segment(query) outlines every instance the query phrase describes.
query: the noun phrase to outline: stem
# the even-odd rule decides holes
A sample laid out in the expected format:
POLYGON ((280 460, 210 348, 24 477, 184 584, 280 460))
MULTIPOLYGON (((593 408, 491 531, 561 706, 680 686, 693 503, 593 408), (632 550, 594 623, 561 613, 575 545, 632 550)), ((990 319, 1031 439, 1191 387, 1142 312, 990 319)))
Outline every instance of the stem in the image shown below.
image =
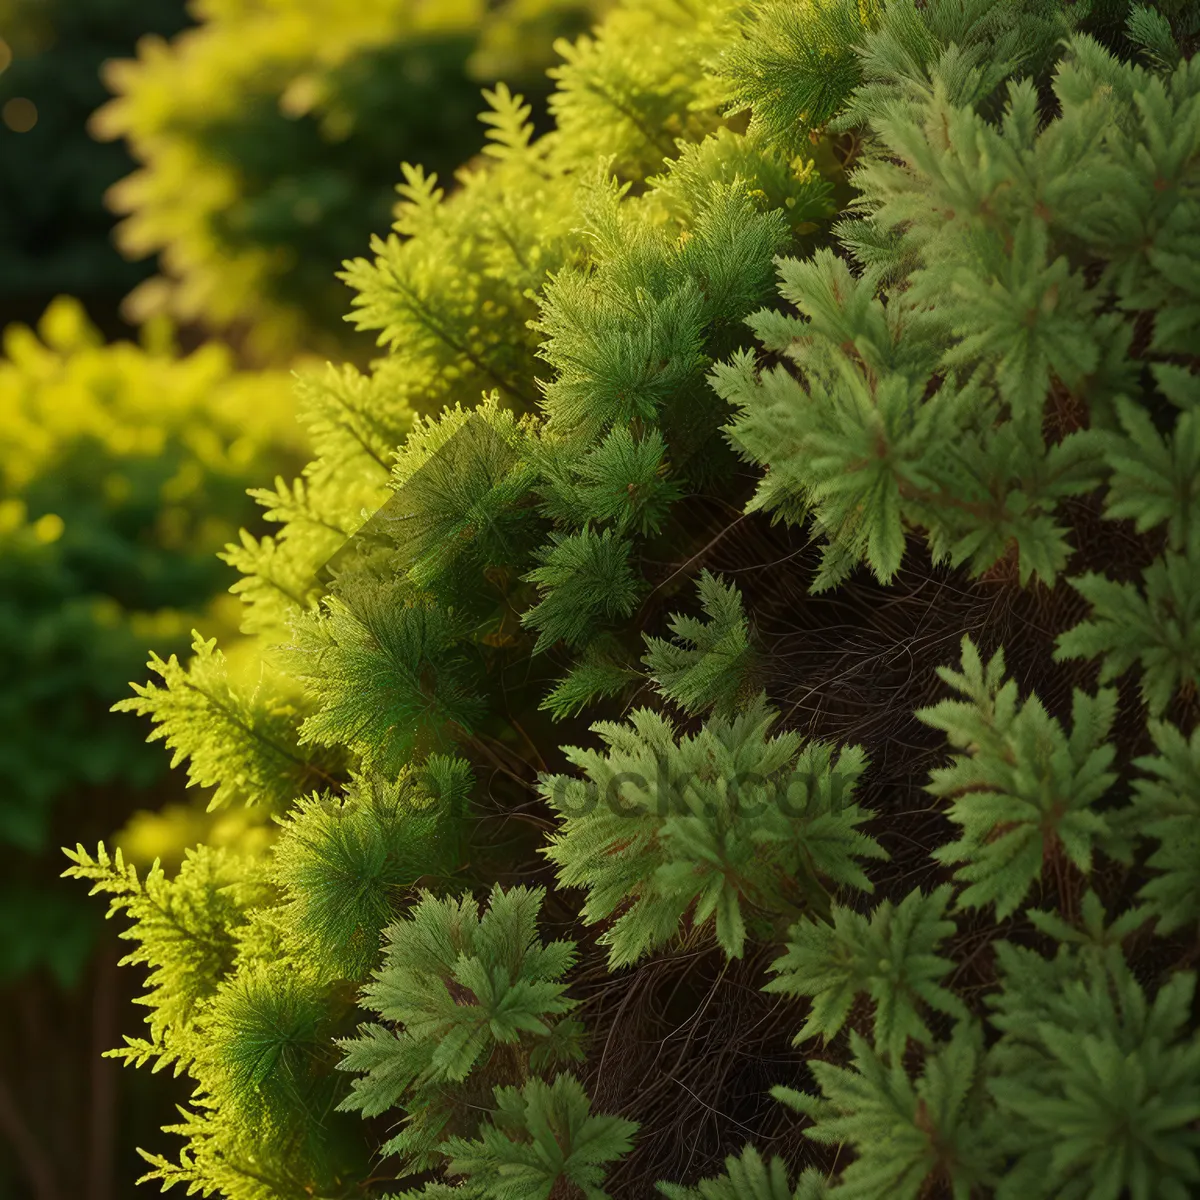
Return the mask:
POLYGON ((24 1120, 6 1080, 0 1076, 0 1129, 7 1137, 12 1146, 25 1174, 33 1186, 33 1192, 37 1200, 58 1200, 58 1190, 52 1164, 24 1120))
POLYGON ((664 580, 655 586, 643 602, 640 611, 644 611, 646 604, 651 598, 703 556, 751 514, 743 513, 722 529, 701 548, 687 559, 664 580))
POLYGON ((117 954, 111 947, 105 946, 98 957, 92 1013, 92 1081, 88 1160, 88 1200, 112 1200, 116 1127, 117 1083, 115 1063, 101 1056, 117 1041, 117 1007, 118 991, 117 954))

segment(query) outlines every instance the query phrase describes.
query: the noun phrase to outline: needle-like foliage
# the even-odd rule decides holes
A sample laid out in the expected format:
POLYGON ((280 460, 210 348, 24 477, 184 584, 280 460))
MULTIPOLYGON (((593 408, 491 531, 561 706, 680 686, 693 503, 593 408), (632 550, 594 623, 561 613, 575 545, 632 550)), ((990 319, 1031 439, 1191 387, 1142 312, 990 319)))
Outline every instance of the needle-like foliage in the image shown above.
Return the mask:
POLYGON ((586 777, 554 776, 542 782, 542 793, 562 820, 545 853, 557 865, 560 884, 588 887, 583 920, 608 924, 599 941, 608 946, 610 967, 633 963, 651 951, 712 923, 718 944, 730 958, 743 955, 748 925, 756 916, 797 913, 809 905, 828 908, 827 884, 872 889, 858 859, 886 857, 879 845, 857 828, 871 815, 849 799, 867 760, 859 747, 844 748, 835 758, 830 744, 803 742, 796 733, 769 734, 776 717, 760 697, 734 719, 711 718, 695 735, 679 736, 671 722, 646 708, 634 712, 628 724, 604 723, 593 726, 608 748, 606 752, 567 748, 568 758, 586 777))
MULTIPOLYGON (((178 1160, 155 1159, 157 1177, 243 1200, 636 1197, 658 1190, 679 1200, 1183 1200, 1200 1186, 1197 1021, 1196 444, 1200 182, 1200 20, 1179 0, 1134 7, 1121 0, 638 0, 562 51, 549 133, 511 89, 488 92, 488 151, 449 181, 406 166, 394 231, 345 267, 356 325, 379 336, 371 369, 307 374, 302 391, 319 456, 302 480, 259 490, 279 533, 228 552, 247 573, 240 591, 279 680, 279 699, 187 727, 186 672, 215 673, 215 649, 173 678, 161 725, 228 801, 254 790, 291 809, 264 860, 231 865, 225 957, 199 957, 185 1013, 154 982, 154 1043, 187 1063, 197 1087, 178 1160), (247 741, 274 720, 281 759, 247 741)), ((150 964, 190 969, 145 908, 136 912, 150 964)), ((90 860, 80 873, 134 896, 109 866, 90 860)), ((194 865, 198 912, 224 912, 194 865)))
POLYGON ((405 920, 387 929, 384 961, 363 993, 363 1001, 386 1023, 361 1026, 357 1038, 340 1043, 346 1052, 340 1069, 360 1073, 342 1107, 371 1117, 403 1101, 408 1113, 404 1129, 387 1143, 384 1152, 401 1155, 411 1170, 424 1170, 435 1163, 438 1144, 448 1136, 477 1128, 477 1099, 504 1078, 522 1078, 559 1060, 579 1057, 582 1027, 567 1015, 575 1006, 560 979, 576 959, 573 942, 541 942, 535 927, 544 892, 521 887, 505 891, 494 888, 484 913, 472 897, 439 899, 426 892, 405 920))
POLYGON ((909 1038, 928 1045, 933 1038, 921 1014, 922 1009, 939 1011, 961 1018, 967 1015, 965 1006, 942 982, 954 963, 934 953, 940 942, 955 931, 955 923, 944 916, 951 889, 945 886, 929 895, 913 890, 897 907, 884 900, 868 918, 847 908, 834 907, 831 923, 804 918, 792 928, 786 954, 772 966, 777 975, 763 990, 813 997, 809 1020, 796 1036, 797 1045, 819 1034, 829 1041, 841 1029, 857 996, 867 994, 874 1005, 873 1043, 897 1060, 905 1051, 909 1038))

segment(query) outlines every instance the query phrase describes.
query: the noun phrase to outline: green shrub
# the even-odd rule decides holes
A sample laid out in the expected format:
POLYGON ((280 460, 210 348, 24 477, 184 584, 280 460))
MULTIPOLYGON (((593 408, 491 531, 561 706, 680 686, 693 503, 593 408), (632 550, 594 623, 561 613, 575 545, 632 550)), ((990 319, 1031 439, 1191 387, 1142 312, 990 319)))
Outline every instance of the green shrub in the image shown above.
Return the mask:
POLYGON ((401 159, 423 162, 446 177, 479 150, 479 84, 505 75, 545 93, 537 78, 550 63, 553 38, 583 29, 592 7, 584 0, 511 0, 499 5, 472 0, 423 4, 413 0, 378 0, 350 5, 319 0, 257 5, 201 0, 194 11, 201 24, 169 42, 146 37, 135 60, 110 63, 105 76, 116 97, 96 114, 92 130, 102 138, 124 137, 142 167, 110 190, 110 204, 126 216, 118 228, 119 245, 130 256, 160 253, 160 275, 140 285, 126 306, 133 320, 158 312, 237 331, 255 353, 277 355, 301 348, 362 356, 367 344, 347 340, 344 292, 332 278, 339 263, 361 245, 368 230, 385 230, 391 221, 396 173, 401 159))
MULTIPOLYGON (((221 595, 231 574, 214 554, 253 512, 244 490, 266 467, 289 468, 303 453, 286 373, 238 373, 228 352, 214 345, 180 358, 156 331, 143 348, 127 343, 104 345, 76 302, 59 298, 48 308, 37 330, 8 326, 0 368, 0 631, 5 735, 0 765, 5 801, 0 811, 0 841, 23 852, 28 868, 7 877, 4 891, 30 884, 56 837, 56 809, 69 803, 72 820, 109 833, 140 805, 151 805, 164 784, 164 763, 129 722, 106 715, 151 646, 165 653, 186 650, 195 623, 224 638, 236 630, 236 605, 221 595)), ((9 973, 50 962, 64 981, 78 974, 93 924, 85 907, 53 937, 16 920, 6 931, 0 960, 9 973)), ((6 895, 2 908, 15 914, 22 906, 6 895)))
MULTIPOLYGON (((1200 24, 1189 11, 1012 0, 664 2, 622 6, 556 70, 555 131, 537 140, 516 97, 493 93, 492 162, 448 197, 410 167, 396 233, 347 266, 359 327, 378 331, 389 352, 367 375, 331 368, 301 384, 317 454, 301 489, 263 494, 283 532, 234 550, 248 622, 304 701, 243 700, 285 715, 288 762, 274 776, 299 802, 287 851, 226 868, 249 897, 205 935, 237 940, 227 963, 160 946, 151 890, 80 846, 69 873, 119 893, 158 980, 198 1000, 185 1019, 150 997, 152 1037, 119 1054, 179 1057, 196 1088, 178 1159, 154 1152, 151 1177, 243 1200, 312 1195, 644 1196, 749 1196, 897 1200, 925 1195, 1185 1199, 1200 1182, 1200 1033, 1194 1001, 1200 831, 1194 437, 1200 196, 1200 24), (387 828, 360 890, 337 873, 361 843, 331 841, 331 814, 424 772, 442 781, 387 828), (559 1036, 569 1005, 577 1083, 536 1051, 559 1036), (351 953, 317 952, 313 930, 352 928, 351 953), (413 878, 406 855, 432 835, 426 878, 413 878), (500 904, 529 903, 510 934, 498 915, 500 904), (373 972, 359 949, 386 937, 373 972)), ((180 703, 203 658, 140 696, 164 736, 232 794, 271 762, 212 706, 180 703)), ((171 884, 173 902, 203 911, 214 885, 199 867, 171 884)))

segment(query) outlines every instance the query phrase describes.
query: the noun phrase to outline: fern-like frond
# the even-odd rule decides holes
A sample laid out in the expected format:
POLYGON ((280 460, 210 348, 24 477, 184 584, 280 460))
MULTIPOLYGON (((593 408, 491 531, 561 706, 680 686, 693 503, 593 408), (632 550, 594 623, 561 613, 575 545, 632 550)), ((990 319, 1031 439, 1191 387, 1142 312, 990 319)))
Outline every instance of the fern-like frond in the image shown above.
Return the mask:
POLYGON ((897 907, 884 900, 868 917, 838 905, 833 908, 832 924, 805 918, 792 928, 786 954, 772 965, 777 976, 764 986, 764 991, 812 997, 812 1009, 808 1020, 795 1039, 797 1045, 819 1034, 828 1042, 843 1026, 856 997, 866 994, 874 1005, 874 1050, 897 1061, 905 1051, 909 1038, 928 1046, 933 1038, 921 1014, 923 1007, 965 1020, 967 1013, 961 1001, 940 982, 954 965, 935 953, 939 942, 954 932, 956 924, 944 915, 953 890, 945 885, 929 895, 913 890, 897 907))
POLYGON ((885 857, 877 843, 857 829, 870 815, 848 799, 866 763, 860 747, 844 748, 835 762, 831 745, 816 742, 803 745, 795 733, 768 736, 776 716, 761 697, 733 719, 712 718, 695 735, 679 737, 672 723, 647 709, 633 712, 629 724, 603 723, 592 726, 606 744, 606 752, 567 747, 564 752, 586 777, 554 776, 542 781, 542 792, 562 822, 545 853, 557 866, 560 885, 588 887, 584 920, 609 925, 601 937, 612 967, 633 962, 691 928, 697 930, 713 922, 718 943, 730 958, 743 954, 748 924, 765 914, 798 913, 811 904, 820 910, 829 904, 826 884, 872 889, 857 859, 885 857))

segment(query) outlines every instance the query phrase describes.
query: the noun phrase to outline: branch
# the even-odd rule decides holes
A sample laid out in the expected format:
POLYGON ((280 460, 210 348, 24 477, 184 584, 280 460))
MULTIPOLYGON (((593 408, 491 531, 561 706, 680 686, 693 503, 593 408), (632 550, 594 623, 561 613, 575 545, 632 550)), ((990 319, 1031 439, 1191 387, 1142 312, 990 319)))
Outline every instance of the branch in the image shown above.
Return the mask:
POLYGON ((26 1175, 32 1184, 37 1200, 58 1200, 58 1189, 51 1162, 24 1121, 6 1080, 0 1076, 0 1128, 7 1136, 26 1175))

